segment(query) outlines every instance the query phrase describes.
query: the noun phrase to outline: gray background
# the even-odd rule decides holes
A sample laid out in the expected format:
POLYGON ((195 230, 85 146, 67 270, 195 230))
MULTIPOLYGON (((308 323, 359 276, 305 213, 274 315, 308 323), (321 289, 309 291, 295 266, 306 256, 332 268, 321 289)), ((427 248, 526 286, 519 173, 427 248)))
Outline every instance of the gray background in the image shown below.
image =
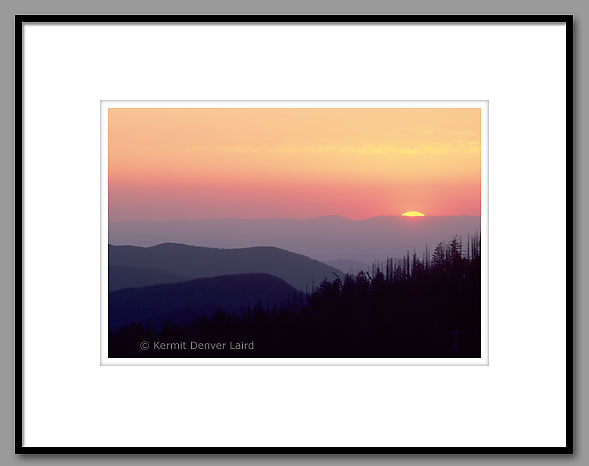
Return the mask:
POLYGON ((583 201, 587 201, 587 188, 579 182, 589 177, 589 165, 583 153, 589 138, 584 119, 589 106, 584 90, 589 59, 585 21, 589 21, 589 2, 582 0, 561 1, 517 0, 419 0, 397 1, 375 0, 252 0, 168 0, 161 2, 150 0, 102 0, 91 2, 84 0, 45 0, 29 1, 1 0, 0 5, 0 80, 0 207, 2 214, 0 225, 0 356, 2 364, 0 407, 0 464, 7 465, 18 463, 77 464, 82 461, 97 464, 184 464, 197 461, 201 464, 320 464, 382 464, 392 462, 399 464, 471 464, 476 461, 486 464, 589 464, 589 447, 583 443, 587 438, 588 409, 582 393, 589 391, 588 345, 581 336, 589 334, 589 320, 582 312, 588 307, 589 289, 578 286, 587 280, 587 251, 581 239, 589 235, 587 208, 583 209, 583 201), (14 449, 14 245, 14 101, 14 17, 16 13, 24 14, 272 14, 574 14, 575 104, 575 158, 574 241, 575 293, 575 455, 571 456, 428 456, 251 456, 70 456, 14 456, 14 449))

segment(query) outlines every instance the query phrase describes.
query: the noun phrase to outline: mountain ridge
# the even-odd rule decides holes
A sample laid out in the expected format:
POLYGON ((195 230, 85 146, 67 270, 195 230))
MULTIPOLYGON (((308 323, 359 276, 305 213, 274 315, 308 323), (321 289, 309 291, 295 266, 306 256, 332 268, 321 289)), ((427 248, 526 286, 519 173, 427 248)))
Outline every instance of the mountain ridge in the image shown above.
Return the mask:
POLYGON ((344 258, 370 264, 375 260, 382 260, 388 257, 401 257, 408 251, 423 251, 427 243, 431 247, 456 235, 465 237, 481 231, 481 218, 476 216, 429 216, 423 217, 377 216, 359 221, 342 217, 329 216, 305 220, 291 219, 264 219, 260 220, 238 219, 224 219, 165 221, 153 222, 134 221, 109 223, 109 243, 115 245, 151 246, 168 242, 222 249, 232 249, 252 247, 275 247, 322 261, 336 260, 344 258))
POLYGON ((218 309, 228 313, 240 313, 254 306, 259 299, 266 307, 283 304, 291 297, 298 293, 296 289, 280 278, 264 273, 248 273, 201 278, 175 283, 159 284, 141 287, 126 288, 109 293, 108 319, 110 331, 114 331, 133 322, 158 328, 166 321, 181 325, 185 324, 196 318, 205 316, 209 317, 218 309))
MULTIPOLYGON (((187 245, 179 243, 167 242, 148 247, 125 245, 109 245, 109 267, 134 267, 155 269, 190 279, 249 273, 266 273, 284 280, 296 289, 303 290, 321 282, 325 278, 332 279, 334 274, 341 275, 341 271, 309 257, 272 246, 264 246, 245 248, 215 248, 187 245)), ((125 277, 118 277, 119 281, 130 281, 125 277)))

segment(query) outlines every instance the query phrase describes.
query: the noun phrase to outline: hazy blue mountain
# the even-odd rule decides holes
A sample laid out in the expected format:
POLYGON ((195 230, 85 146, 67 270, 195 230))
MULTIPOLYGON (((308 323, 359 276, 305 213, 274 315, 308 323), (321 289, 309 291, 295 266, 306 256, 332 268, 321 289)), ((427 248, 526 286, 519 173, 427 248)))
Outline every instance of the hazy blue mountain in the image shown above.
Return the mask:
POLYGON ((238 313, 244 311, 248 305, 253 307, 259 299, 270 308, 275 304, 286 303, 289 297, 297 294, 296 290, 283 280, 272 275, 252 273, 204 278, 177 283, 156 285, 144 287, 123 289, 109 293, 109 330, 113 331, 132 322, 141 323, 145 326, 149 325, 157 330, 165 320, 181 325, 190 322, 196 317, 212 315, 219 308, 228 313, 238 313))
POLYGON ((122 246, 109 245, 109 267, 132 267, 156 269, 175 275, 186 277, 190 279, 234 274, 253 273, 267 273, 284 280, 292 286, 304 291, 313 284, 317 285, 325 278, 332 280, 335 274, 343 275, 339 270, 311 258, 274 247, 258 247, 235 249, 223 249, 199 247, 172 243, 166 243, 150 247, 122 246))
POLYGON ((338 260, 325 261, 326 264, 336 268, 344 273, 348 273, 357 274, 361 271, 368 272, 372 270, 372 265, 358 261, 351 260, 345 259, 336 259, 338 260))
POLYGON ((263 219, 221 219, 199 220, 176 220, 155 222, 143 221, 109 222, 109 244, 127 244, 150 246, 165 242, 172 242, 218 248, 240 248, 256 246, 271 246, 302 254, 323 261, 336 260, 344 258, 370 264, 375 260, 382 260, 388 257, 401 257, 408 251, 416 249, 419 254, 427 243, 432 249, 439 241, 446 241, 454 235, 461 235, 466 239, 466 235, 480 232, 480 216, 431 216, 421 217, 381 216, 359 221, 337 216, 330 216, 303 220, 283 218, 263 219))
POLYGON ((191 277, 176 274, 163 270, 151 267, 141 267, 126 265, 108 266, 108 288, 109 292, 121 289, 133 287, 140 287, 158 284, 182 282, 190 279, 191 277))

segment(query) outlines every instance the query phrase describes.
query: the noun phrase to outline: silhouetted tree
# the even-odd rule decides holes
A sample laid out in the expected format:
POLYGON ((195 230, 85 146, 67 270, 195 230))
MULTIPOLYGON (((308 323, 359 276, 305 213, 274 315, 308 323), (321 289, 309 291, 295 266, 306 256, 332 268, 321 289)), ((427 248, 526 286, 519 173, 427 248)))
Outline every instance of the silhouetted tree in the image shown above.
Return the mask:
POLYGON ((115 357, 389 357, 480 357, 481 291, 481 235, 468 235, 465 246, 460 238, 455 236, 447 243, 440 242, 430 254, 427 244, 421 260, 415 250, 399 259, 389 258, 383 264, 375 262, 370 273, 346 274, 342 279, 337 275, 331 280, 324 279, 317 288, 312 284, 310 293, 299 292, 282 304, 257 301, 252 306, 248 304, 242 313, 226 313, 219 307, 209 316, 196 316, 185 326, 166 321, 157 329, 133 323, 109 334, 109 356, 115 357), (164 351, 146 350, 139 348, 140 341, 165 341, 194 340, 203 342, 230 341, 255 341, 255 350, 243 352, 224 350, 199 350, 198 354, 182 350, 164 351))

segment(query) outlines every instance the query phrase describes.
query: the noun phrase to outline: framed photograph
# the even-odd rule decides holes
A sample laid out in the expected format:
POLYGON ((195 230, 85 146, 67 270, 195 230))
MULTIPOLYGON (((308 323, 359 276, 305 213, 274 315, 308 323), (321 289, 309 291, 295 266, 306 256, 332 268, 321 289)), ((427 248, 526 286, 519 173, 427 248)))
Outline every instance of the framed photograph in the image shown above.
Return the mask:
POLYGON ((110 453, 363 453, 572 453, 571 169, 572 165, 572 16, 16 16, 16 134, 18 234, 17 289, 17 452, 110 453))
POLYGON ((102 102, 102 364, 488 364, 487 259, 480 256, 487 243, 487 102, 294 101, 102 102))

